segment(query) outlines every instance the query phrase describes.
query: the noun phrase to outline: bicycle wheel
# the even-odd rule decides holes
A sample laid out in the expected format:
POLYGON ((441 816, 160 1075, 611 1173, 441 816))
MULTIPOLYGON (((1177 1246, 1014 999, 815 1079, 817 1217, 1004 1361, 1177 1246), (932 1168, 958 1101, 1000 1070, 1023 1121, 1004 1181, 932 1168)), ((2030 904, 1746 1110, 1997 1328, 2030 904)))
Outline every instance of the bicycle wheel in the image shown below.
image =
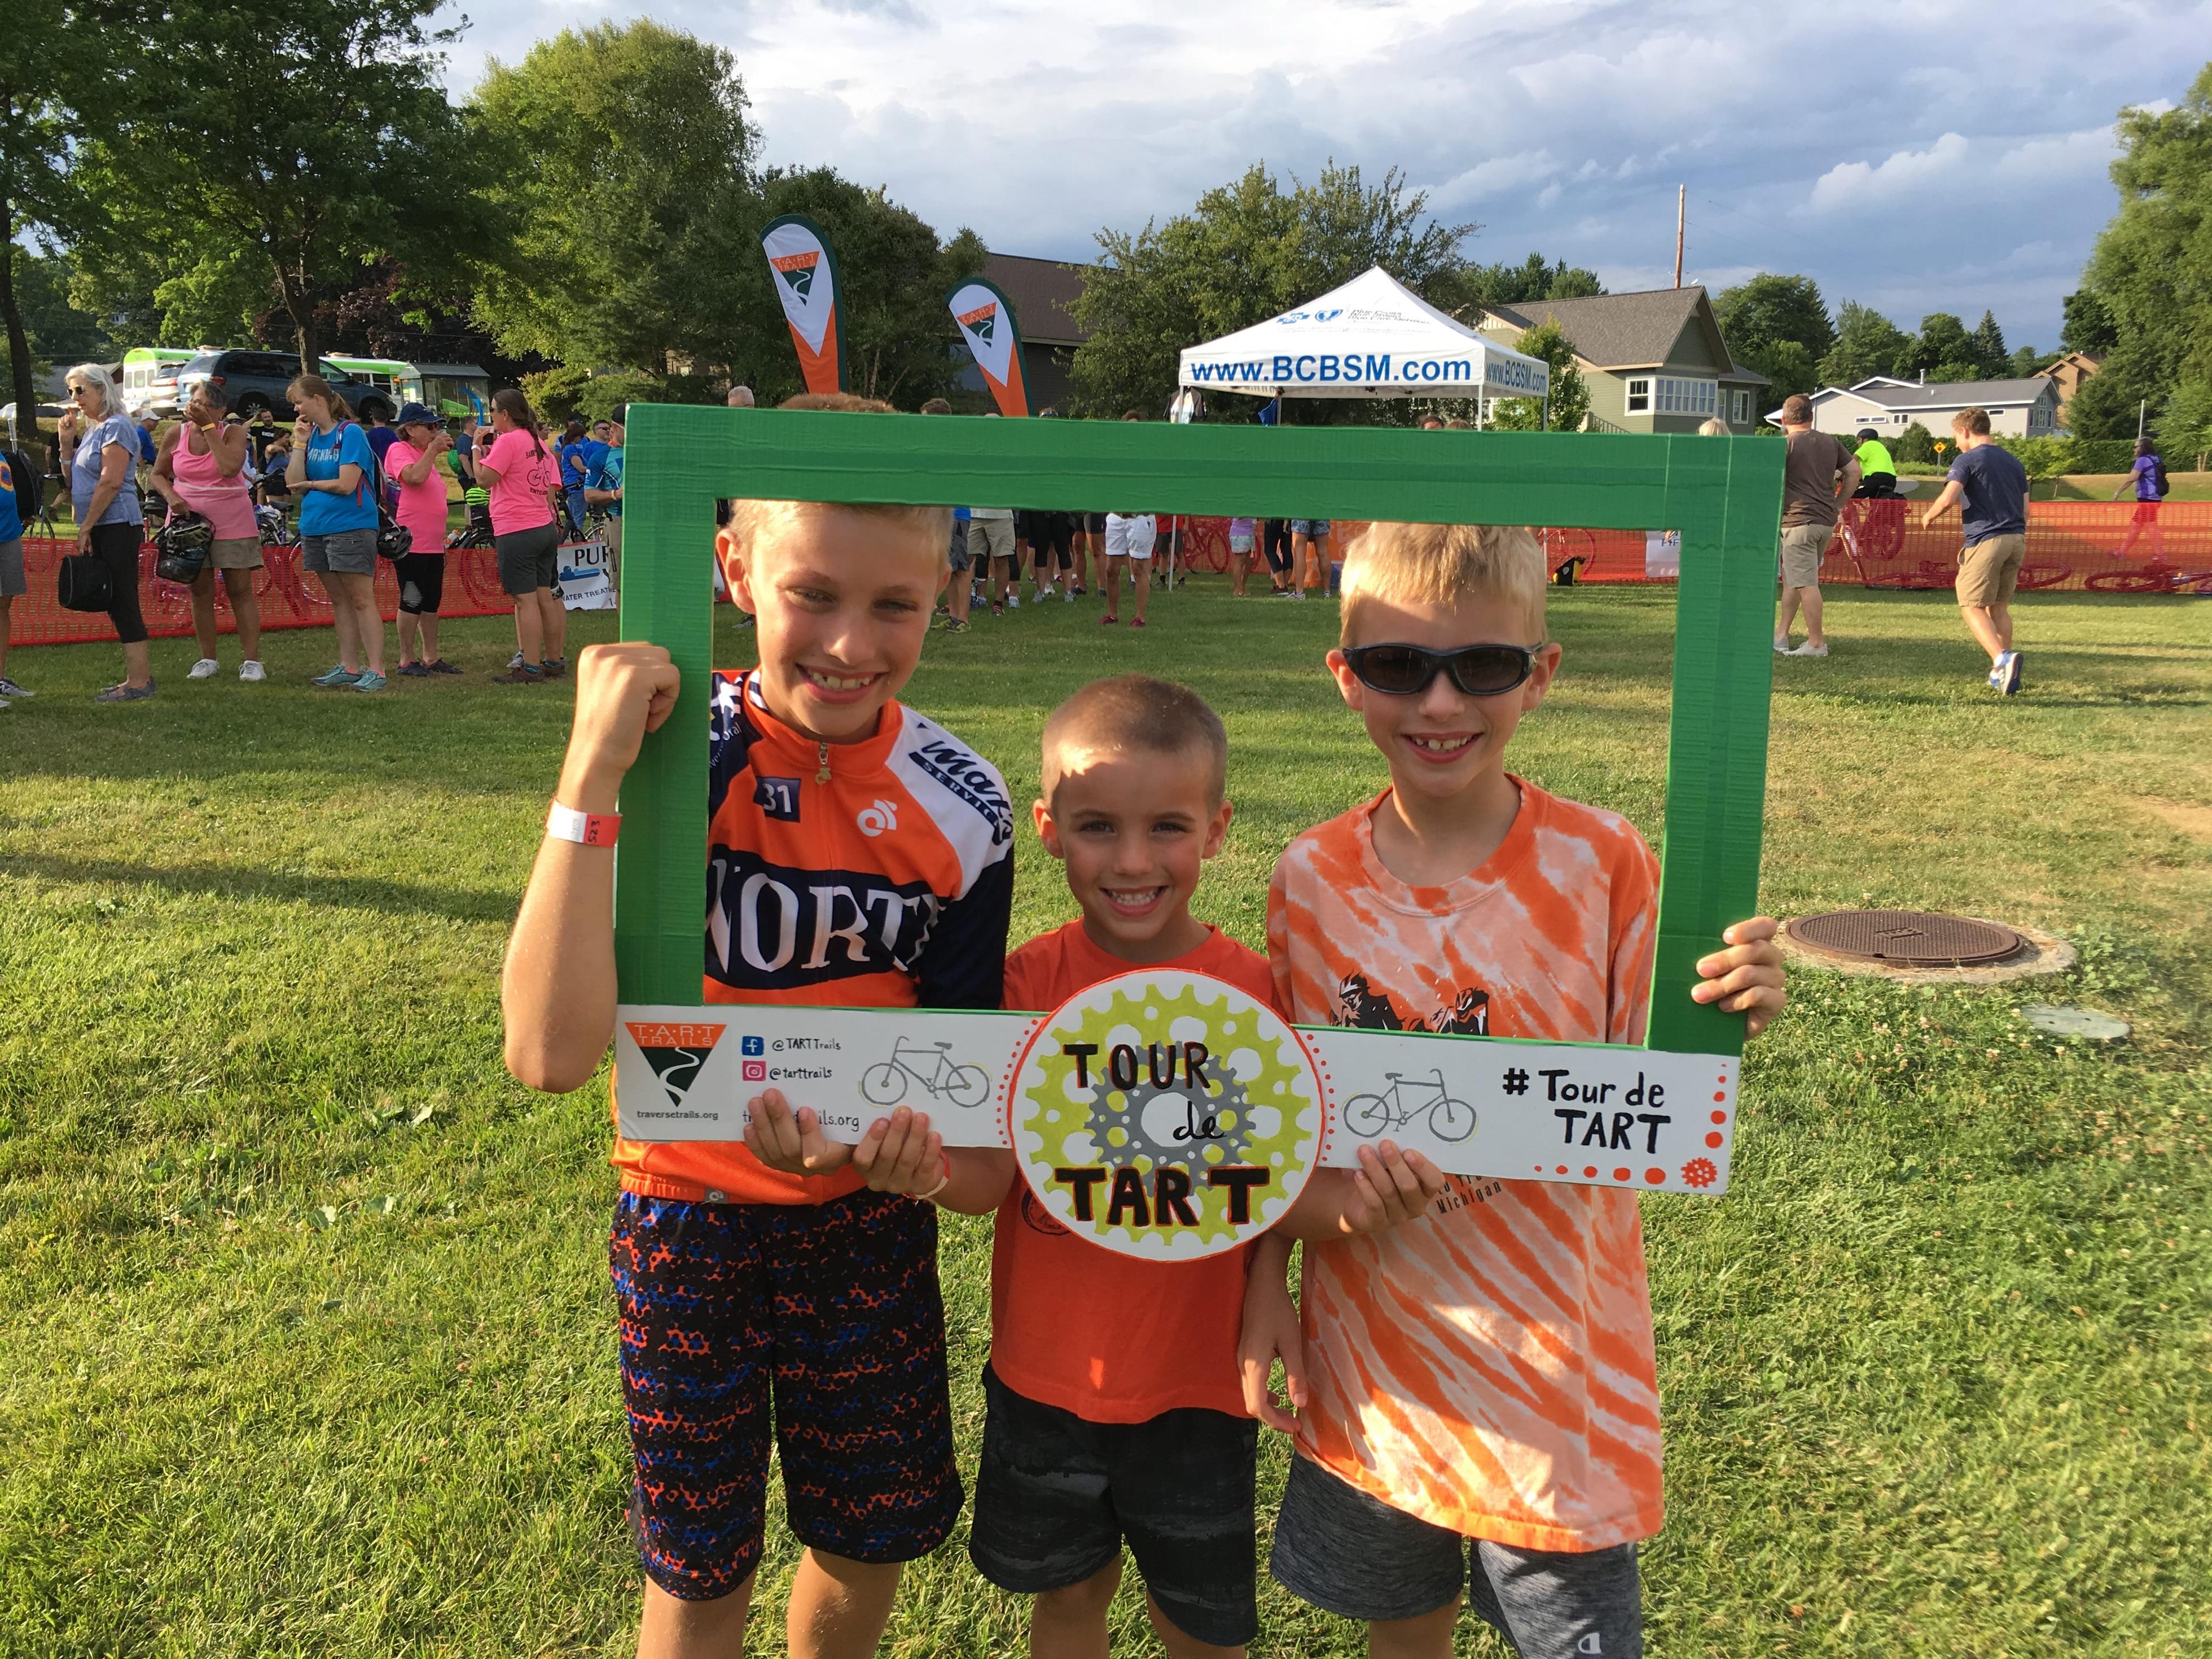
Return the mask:
POLYGON ((944 1093, 956 1103, 963 1108, 972 1108, 981 1104, 991 1091, 990 1076, 982 1067, 972 1064, 962 1064, 951 1068, 944 1093))
POLYGON ((1441 1140, 1454 1143, 1465 1140, 1472 1134, 1476 1126, 1476 1114, 1468 1103, 1446 1096, 1439 1099, 1431 1111, 1429 1120, 1430 1131, 1441 1140))
POLYGON ((892 1062, 884 1062, 867 1068, 862 1074, 860 1085, 863 1097, 873 1104, 888 1107, 896 1104, 905 1092, 906 1075, 902 1068, 892 1062))
POLYGON ((1346 1103, 1344 1125, 1352 1133, 1363 1138, 1372 1138, 1382 1133, 1391 1126, 1392 1119, 1388 1103, 1379 1095, 1365 1094, 1353 1097, 1346 1103))

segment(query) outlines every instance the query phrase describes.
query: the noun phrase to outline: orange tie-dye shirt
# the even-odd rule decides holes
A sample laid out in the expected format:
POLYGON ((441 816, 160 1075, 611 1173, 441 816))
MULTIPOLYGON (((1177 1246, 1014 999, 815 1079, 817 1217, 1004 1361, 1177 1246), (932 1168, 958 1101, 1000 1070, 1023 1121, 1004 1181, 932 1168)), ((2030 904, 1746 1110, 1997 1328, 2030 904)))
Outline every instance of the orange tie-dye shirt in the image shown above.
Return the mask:
MULTIPOLYGON (((1301 1413, 1297 1449, 1365 1492, 1441 1527, 1520 1548, 1589 1552, 1654 1534, 1662 1524, 1661 1442, 1653 1334, 1635 1193, 1524 1181, 1454 1179, 1430 1216, 1380 1236, 1306 1245, 1301 1294, 1310 1402, 1301 1413)), ((1372 844, 1374 801, 1300 836, 1284 853, 1271 881, 1267 939, 1279 1006, 1297 1022, 1453 1031, 1563 1041, 1642 1042, 1654 938, 1657 866, 1638 832, 1617 815, 1556 798, 1518 779, 1522 803, 1508 837, 1481 869, 1442 887, 1410 887, 1385 871, 1372 844)))

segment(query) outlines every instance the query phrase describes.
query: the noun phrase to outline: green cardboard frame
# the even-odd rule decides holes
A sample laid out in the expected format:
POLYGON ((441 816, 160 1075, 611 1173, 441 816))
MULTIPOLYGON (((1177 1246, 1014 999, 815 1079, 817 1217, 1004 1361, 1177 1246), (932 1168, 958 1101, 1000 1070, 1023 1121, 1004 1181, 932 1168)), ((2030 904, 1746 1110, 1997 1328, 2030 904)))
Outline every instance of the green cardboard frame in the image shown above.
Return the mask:
POLYGON ((714 517, 716 497, 909 503, 1018 500, 1036 509, 1085 511, 1100 501, 1140 500, 1159 512, 1225 516, 1279 500, 1332 518, 1681 532, 1658 933, 1647 1048, 1680 1053, 1741 1054, 1744 1019, 1690 1000, 1697 958, 1719 947, 1723 927, 1756 911, 1768 735, 1773 572, 1783 490, 1782 446, 1701 437, 939 418, 634 404, 627 430, 621 635, 667 647, 683 679, 672 718, 647 738, 621 793, 625 827, 615 871, 617 994, 622 1003, 694 1005, 702 1001, 714 517))

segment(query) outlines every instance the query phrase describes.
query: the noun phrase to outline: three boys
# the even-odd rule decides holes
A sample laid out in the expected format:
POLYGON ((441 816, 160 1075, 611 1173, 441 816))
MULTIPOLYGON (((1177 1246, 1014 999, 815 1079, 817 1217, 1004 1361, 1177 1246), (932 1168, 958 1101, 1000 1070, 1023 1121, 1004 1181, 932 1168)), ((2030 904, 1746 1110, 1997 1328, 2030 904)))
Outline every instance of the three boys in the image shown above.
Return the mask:
MULTIPOLYGON (((1656 1528, 1656 1387, 1633 1196, 1518 1182, 1480 1194, 1388 1147, 1358 1173, 1315 1181, 1285 1229, 1330 1241, 1310 1259, 1304 1334, 1293 1334, 1280 1279, 1288 1249, 1265 1239, 1247 1288, 1245 1250, 1188 1264, 1121 1259, 1039 1226, 1007 1153, 945 1150, 926 1119, 902 1109, 836 1148, 805 1109, 763 1096, 745 1147, 619 1147, 615 1266, 636 1455, 637 1517, 649 1580, 641 1653, 735 1650, 759 1546, 770 1372, 794 1532, 808 1545, 789 1620, 793 1653, 867 1652, 882 1632, 898 1568, 941 1540, 956 1512, 929 1202, 994 1212, 994 1355, 971 1554, 1004 1588, 1037 1593, 1031 1650, 1100 1653, 1125 1539, 1146 1573, 1155 1626, 1172 1654, 1235 1650, 1252 1632, 1251 1426, 1240 1405, 1282 1419, 1265 1396, 1266 1361, 1288 1359, 1303 1454, 1279 1534, 1277 1575, 1318 1604, 1372 1620, 1376 1650, 1431 1651, 1444 1611, 1441 1537, 1449 1537, 1455 1614, 1461 1534, 1509 1522, 1504 1547, 1596 1559, 1600 1568, 1526 1608, 1614 1607, 1595 1629, 1632 1632, 1633 1540, 1656 1528), (1441 1466, 1381 1420, 1376 1369, 1405 1355, 1431 1368, 1418 1398, 1441 1466), (1339 1533, 1418 1542, 1413 1588, 1365 1582, 1389 1571, 1371 1547, 1330 1576, 1339 1533), (1112 1346, 1063 1328, 1070 1295, 1130 1326, 1112 1346), (894 1376, 895 1404, 877 1382, 828 1375, 821 1356, 838 1349, 894 1376), (1478 1272, 1462 1253, 1501 1232, 1516 1253, 1478 1272), (1174 1494, 1159 1490, 1163 1456, 1206 1473, 1174 1494), (1246 1301, 1241 1394, 1233 1364, 1239 1300, 1246 1301)), ((838 787, 910 772, 912 736, 955 743, 894 701, 944 578, 945 528, 927 509, 739 506, 720 550, 734 592, 758 617, 762 667, 718 686, 707 995, 729 1000, 1046 1006, 1096 980, 1139 964, 1196 968, 1273 996, 1295 1018, 1334 1018, 1354 971, 1382 988, 1399 1024, 1429 1023, 1447 1009, 1498 1023, 1449 1028, 1633 1042, 1641 1027, 1656 876, 1641 841, 1612 817, 1543 795, 1502 769, 1512 726, 1542 696, 1559 648, 1543 640, 1540 550, 1524 532, 1377 526, 1349 571, 1346 646, 1330 664, 1392 773, 1392 789, 1293 845, 1270 896, 1270 964, 1193 920, 1188 901, 1230 815, 1219 723, 1194 696, 1158 681, 1109 681, 1055 713, 1046 735, 1045 796, 1032 811, 1046 847, 1066 864, 1079 921, 1004 957, 1010 835, 1001 787, 985 832, 948 811, 939 846, 839 845, 838 787), (903 956, 822 974, 874 932, 835 926, 833 867, 841 881, 921 888, 928 918, 903 956), (732 912, 775 886, 833 908, 811 933, 789 913, 732 912)), ((534 872, 507 972, 510 1066, 526 1083, 574 1088, 589 1076, 612 1032, 611 861, 599 849, 549 839, 534 872)), ((650 726, 666 717, 675 672, 653 647, 596 647, 580 665, 579 707, 559 806, 597 816, 650 726)), ((1701 963, 1700 999, 1753 1013, 1755 1025, 1780 1005, 1780 973, 1767 922, 1731 929, 1735 947, 1701 963)), ((1528 1652, 1549 1651, 1533 1611, 1512 1626, 1528 1652)))

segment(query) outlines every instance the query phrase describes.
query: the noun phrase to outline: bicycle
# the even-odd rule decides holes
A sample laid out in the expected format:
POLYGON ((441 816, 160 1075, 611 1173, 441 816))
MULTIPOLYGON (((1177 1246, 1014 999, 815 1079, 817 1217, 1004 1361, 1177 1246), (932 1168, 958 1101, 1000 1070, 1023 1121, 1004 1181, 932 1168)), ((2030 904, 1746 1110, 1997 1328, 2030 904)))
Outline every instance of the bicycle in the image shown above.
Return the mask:
POLYGON ((1472 1106, 1450 1096, 1439 1068, 1431 1073, 1435 1083, 1406 1081, 1398 1072, 1386 1073, 1391 1086, 1382 1093, 1356 1095, 1346 1103, 1344 1120, 1346 1128, 1363 1138, 1370 1139, 1427 1115, 1429 1132, 1447 1143, 1463 1141, 1474 1133, 1478 1120, 1472 1106))
POLYGON ((955 1063, 949 1054, 950 1042, 938 1042, 933 1048, 908 1044, 903 1038, 896 1040, 892 1057, 863 1071, 860 1085, 861 1093, 871 1103, 886 1108, 896 1105, 904 1096, 909 1079, 933 1099, 948 1098, 956 1105, 972 1108, 981 1104, 991 1091, 991 1077, 982 1067, 970 1063, 955 1063))

